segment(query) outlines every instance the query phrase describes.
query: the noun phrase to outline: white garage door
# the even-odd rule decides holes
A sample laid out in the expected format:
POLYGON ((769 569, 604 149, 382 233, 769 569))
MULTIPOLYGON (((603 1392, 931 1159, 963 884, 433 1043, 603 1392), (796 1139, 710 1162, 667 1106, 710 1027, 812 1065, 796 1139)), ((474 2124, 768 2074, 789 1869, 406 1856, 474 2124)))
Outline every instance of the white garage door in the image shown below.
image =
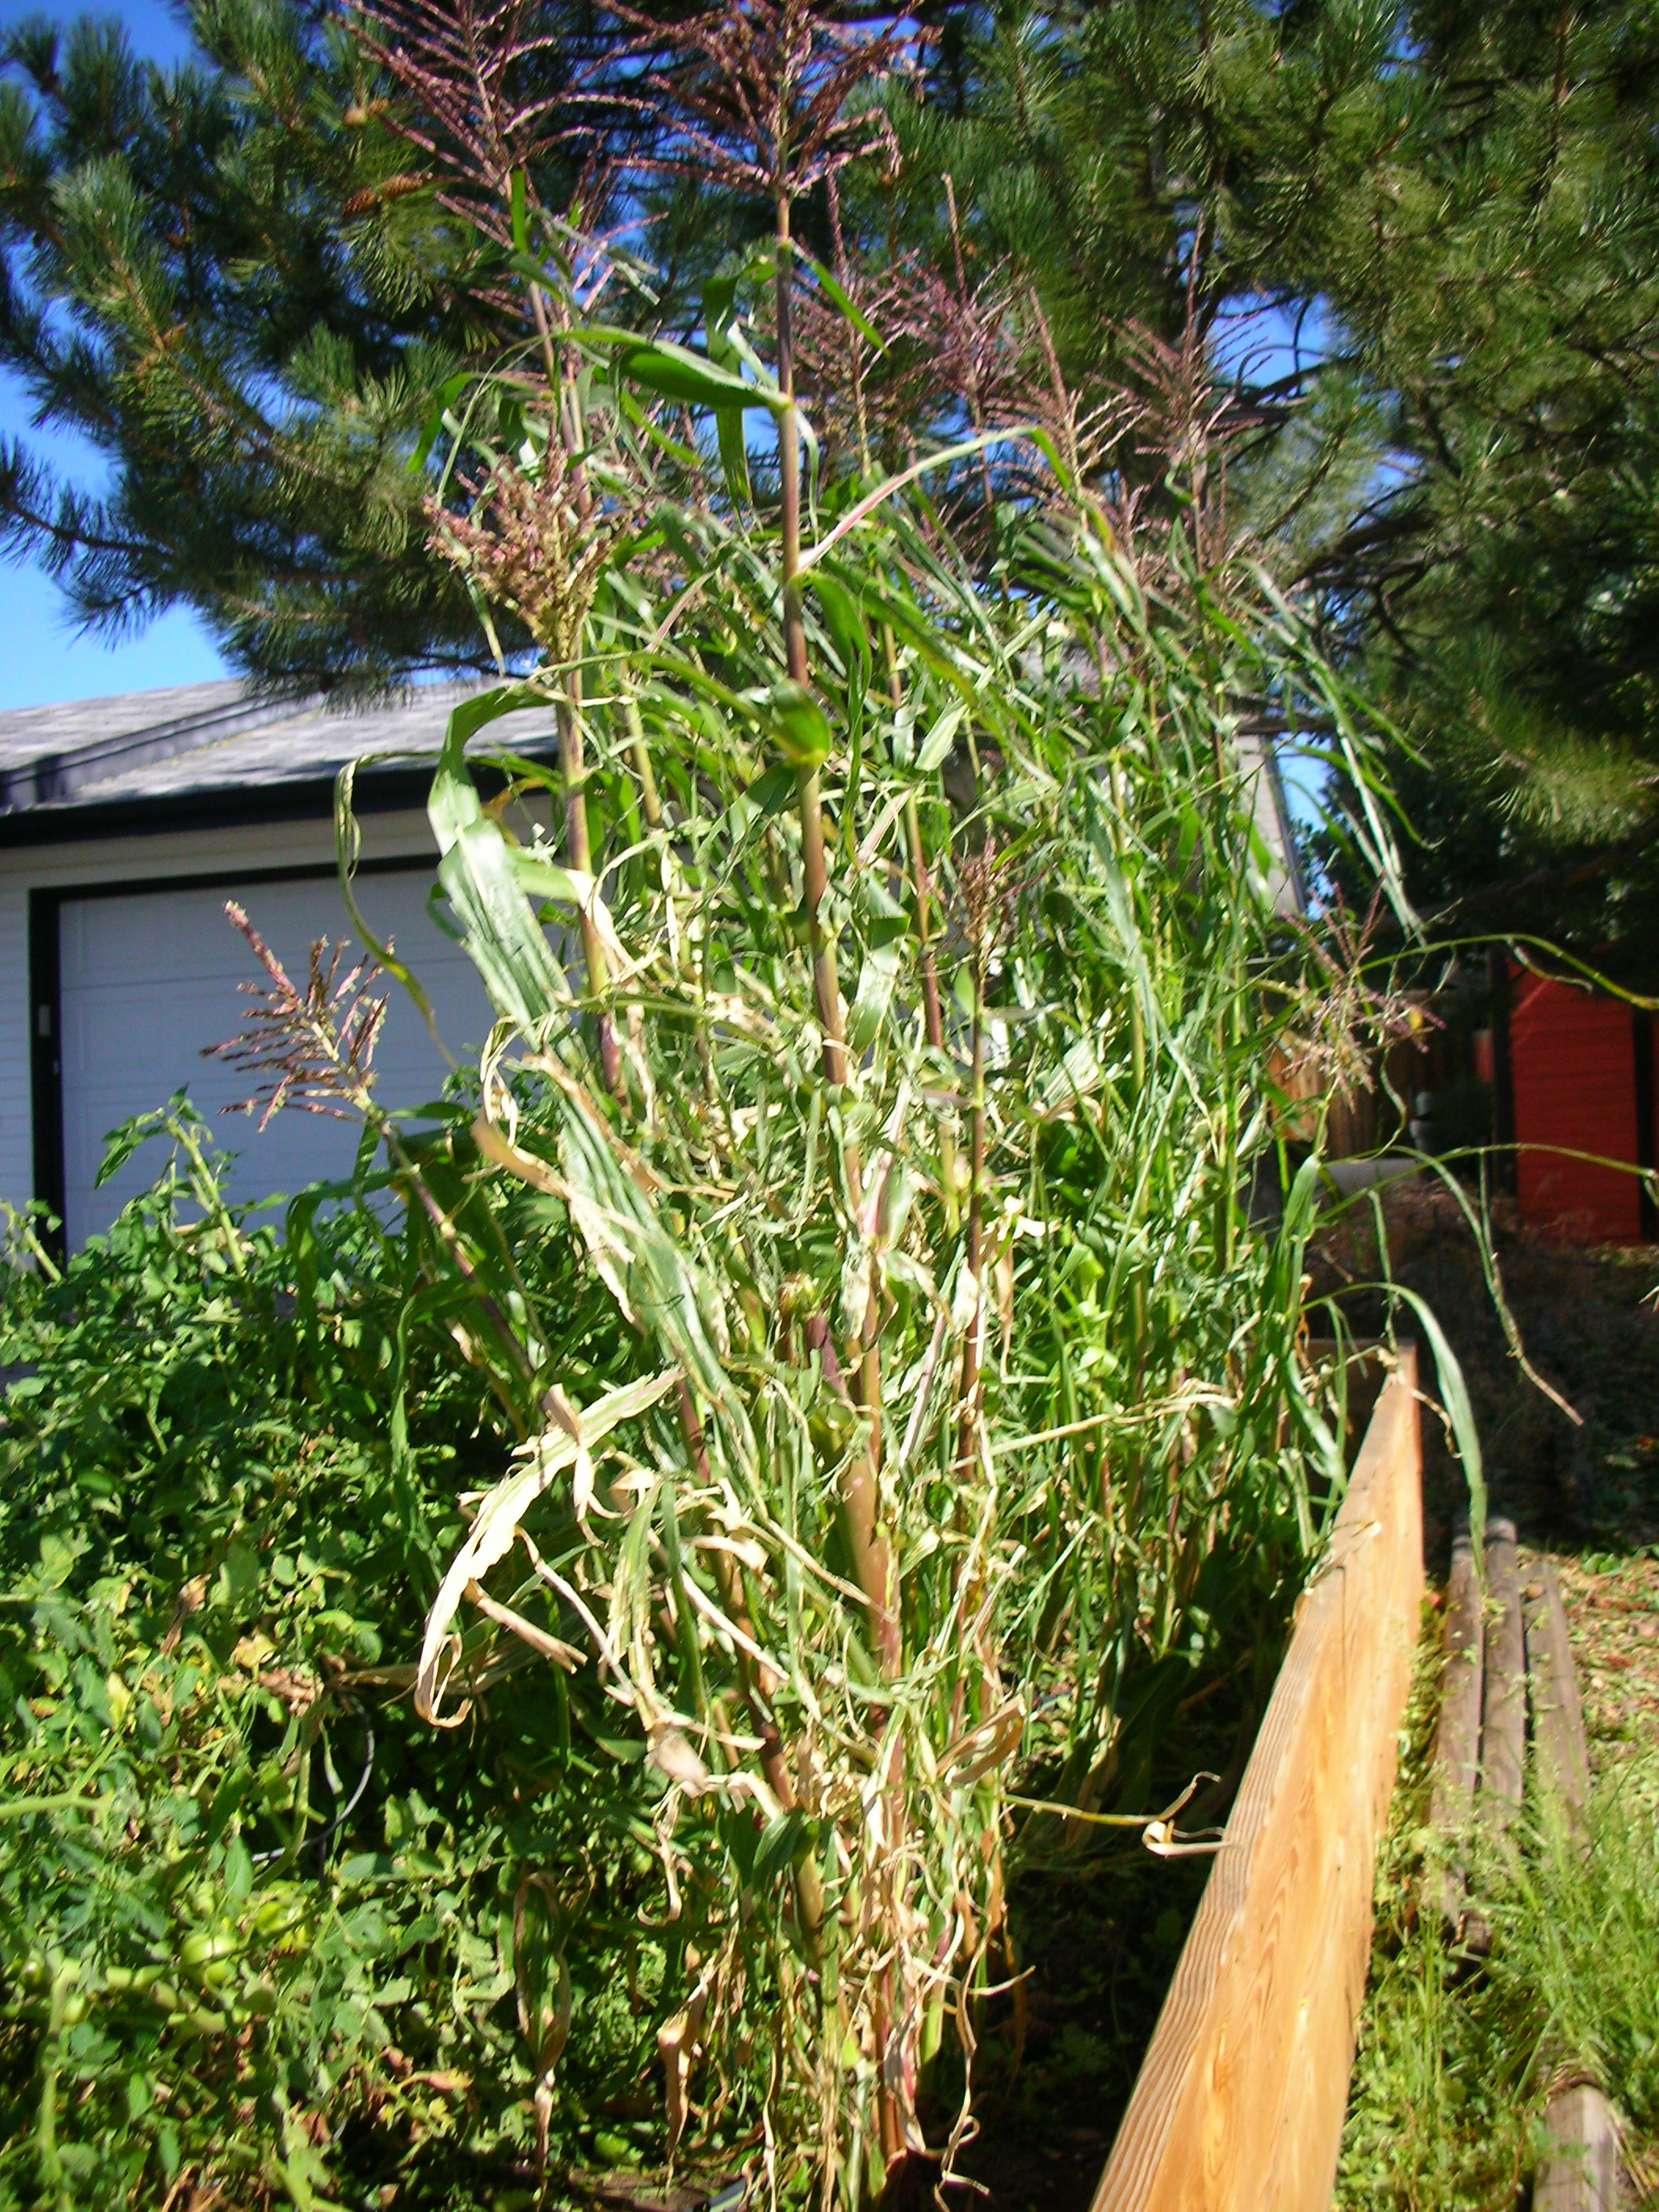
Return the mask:
MULTIPOLYGON (((222 1145, 239 1155, 228 1187, 239 1197, 264 1197, 349 1172, 360 1133, 358 1125, 287 1108, 260 1133, 253 1119, 220 1111, 248 1096, 257 1079, 203 1051, 240 1030, 251 1005, 239 984, 264 978, 247 944, 222 911, 228 896, 236 898, 301 988, 314 939, 347 938, 350 926, 335 879, 330 878, 166 890, 65 899, 60 908, 60 985, 65 1231, 72 1249, 107 1227, 125 1201, 151 1182, 164 1164, 163 1139, 145 1144, 108 1184, 94 1188, 107 1133, 131 1116, 156 1109, 183 1087, 222 1145)), ((432 874, 423 868, 361 875, 358 900, 369 927, 412 968, 430 996, 444 1043, 463 1065, 475 1055, 491 1024, 487 996, 466 954, 433 924, 425 907, 432 874)), ((374 1057, 378 1095, 387 1105, 412 1106, 438 1096, 447 1069, 419 1014, 396 981, 384 977, 375 988, 389 1002, 374 1057)), ((340 965, 342 976, 356 956, 349 946, 340 965)))

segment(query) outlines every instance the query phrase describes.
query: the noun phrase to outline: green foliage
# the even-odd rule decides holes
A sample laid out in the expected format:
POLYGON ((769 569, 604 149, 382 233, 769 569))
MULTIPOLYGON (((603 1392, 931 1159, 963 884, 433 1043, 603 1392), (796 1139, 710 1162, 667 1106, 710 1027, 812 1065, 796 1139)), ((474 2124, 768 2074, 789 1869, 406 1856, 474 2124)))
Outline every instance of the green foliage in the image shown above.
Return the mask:
MULTIPOLYGON (((923 495, 867 467, 789 501, 797 415, 787 358, 775 374, 784 500, 734 507, 710 489, 695 451, 648 436, 656 380, 582 317, 558 238, 544 249, 553 386, 513 370, 513 444, 458 427, 453 473, 477 489, 443 538, 484 604, 517 606, 544 649, 534 674, 457 712, 431 794, 444 890, 500 1017, 470 1138, 453 1133, 443 1183, 371 1102, 433 1276, 454 1285, 470 1342, 526 1439, 480 1507, 427 1620, 416 1705, 447 1723, 475 1614, 520 1634, 573 1698, 598 1674, 619 1761, 644 1761, 666 1784, 658 1833, 688 1962, 664 2002, 665 2152, 703 2149, 702 2101, 748 2111, 767 2132, 771 2190, 874 2196, 901 2157, 960 2147, 971 2014, 1000 1940, 1009 1840, 1030 1862, 1072 1844, 1048 1801, 1143 1826, 1153 1754, 1199 1676, 1243 1642, 1270 1668, 1282 1620, 1341 1485, 1341 1464, 1297 1346, 1317 1169, 1285 1176, 1267 1057, 1288 1018, 1323 1019, 1318 970, 1279 914, 1231 702, 1267 696, 1326 720, 1358 786, 1370 774, 1346 694, 1287 609, 1243 569, 1200 574, 1185 519, 1127 545, 1053 448, 1046 508, 1003 516, 988 575, 923 495), (540 696, 560 728, 559 765, 500 759, 520 792, 547 789, 565 840, 516 848, 475 789, 466 745, 540 696), (1279 1187, 1273 1226, 1253 1231, 1244 1206, 1255 1180, 1279 1187)), ((456 422, 492 427, 503 388, 484 384, 456 422)), ((1372 804, 1354 828, 1383 871, 1388 845, 1372 804)), ((770 281, 791 285, 782 217, 770 281)))
MULTIPOLYGON (((833 474, 860 443, 896 466, 928 434, 1024 416, 1052 401, 1051 368, 1079 395, 1093 485, 1167 514, 1197 413, 1230 425, 1224 538, 1247 533, 1285 585, 1317 588, 1328 645, 1397 716, 1401 787, 1423 837, 1407 865, 1425 910, 1481 892, 1479 927, 1550 926, 1583 949, 1610 942, 1638 978, 1654 933, 1655 232, 1653 27, 1644 8, 1405 7, 1392 0, 1077 5, 933 6, 917 69, 884 96, 893 155, 804 183, 793 220, 822 282, 799 312, 799 368, 833 474), (873 310, 887 345, 846 386, 847 331, 873 310)), ((428 544, 420 477, 407 470, 471 370, 531 335, 526 220, 564 211, 587 155, 582 221, 629 228, 641 256, 606 292, 605 319, 631 336, 635 385, 701 404, 724 392, 716 443, 734 494, 746 497, 755 353, 733 350, 720 308, 765 262, 764 215, 726 173, 702 173, 606 10, 544 6, 462 27, 387 0, 357 12, 277 0, 194 0, 198 58, 170 76, 139 69, 110 27, 14 31, 0 119, 0 351, 46 416, 82 430, 115 465, 106 498, 65 491, 21 441, 0 454, 0 514, 9 544, 53 565, 81 614, 113 626, 182 599, 201 610, 235 664, 283 688, 384 687, 415 668, 479 666, 474 606, 428 544), (708 357, 684 349, 702 321, 708 357)), ((1030 480, 1004 456, 962 472, 959 486, 1029 496, 1030 480)), ((501 599, 491 617, 509 656, 526 647, 535 623, 501 599)), ((672 63, 678 9, 662 9, 650 58, 672 63)), ((867 13, 823 5, 823 26, 867 13)))
MULTIPOLYGON (((151 2204, 199 2178, 246 2205, 368 2202, 395 2179, 402 2203, 455 2209, 506 2201, 535 2172, 539 2124, 562 2165, 635 2155, 636 2106, 624 2090, 652 2057, 651 2002, 676 1944, 636 1916, 657 1886, 651 1798, 641 1769, 600 1762, 548 1701, 499 1694, 463 1738, 433 1734, 407 1711, 409 1627, 433 1589, 432 1559, 458 1539, 453 1492, 502 1449, 497 1425, 407 1296, 398 1252, 368 1218, 291 1217, 285 1244, 224 1209, 200 1126, 171 1120, 177 1167, 52 1281, 14 1263, 3 1270, 3 1519, 1 1522, 0 2097, 5 2113, 0 2204, 151 2204), (540 2112, 536 2087, 572 2017, 576 2039, 540 2112)), ((483 1680, 504 1655, 475 1658, 483 1680)))
POLYGON ((1493 932, 1547 928, 1586 949, 1608 944, 1650 986, 1656 904, 1654 835, 1656 435, 1654 313, 1659 265, 1653 120, 1659 47, 1645 7, 1434 6, 1338 0, 1271 9, 1150 3, 1106 9, 1039 6, 963 15, 939 47, 934 100, 895 108, 919 173, 908 183, 914 221, 935 227, 938 177, 951 172, 981 263, 1038 287, 1069 375, 1085 389, 1147 388, 1130 318, 1224 364, 1247 428, 1229 477, 1235 525, 1255 532, 1281 579, 1317 588, 1328 641, 1398 719, 1408 743, 1395 757, 1401 799, 1423 842, 1405 854, 1412 893, 1425 912, 1481 892, 1469 921, 1493 932))
MULTIPOLYGON (((561 994, 537 1012, 523 915, 490 892, 506 852, 482 819, 455 836, 444 877, 502 1015, 528 1032, 491 1055, 476 1172, 495 1166, 553 1202, 518 1221, 508 1256, 469 1239, 474 1307, 523 1317, 480 1349, 532 1437, 480 1511, 427 1629, 423 1698, 443 1717, 449 1640, 483 1595, 538 1638, 601 1658, 619 1758, 647 1757, 670 1783, 664 1854, 726 1870, 682 1906, 699 1963, 682 2001, 702 2012, 701 2063, 725 2086, 739 2079, 749 2004, 770 1990, 778 2070, 765 2101, 784 2182, 829 2137, 854 2200, 877 2156, 881 2057, 919 2069, 986 1974, 1001 1887, 1006 1793, 1101 1806, 1138 1827, 1152 1757, 1181 1703, 1241 1641, 1270 1655, 1334 1492, 1334 1463, 1296 1355, 1308 1180, 1275 1235, 1248 1230, 1240 1196, 1273 1144, 1252 1009, 1271 911, 1250 881, 1250 832, 1151 624, 1137 665, 1147 705, 1079 692, 1057 639, 1049 674, 1024 678, 1005 661, 974 702, 981 750, 1002 755, 975 809, 986 843, 956 858, 951 810, 906 759, 911 731, 937 719, 921 655, 903 665, 915 722, 869 699, 859 790, 838 758, 823 793, 838 849, 902 836, 902 799, 919 789, 939 902, 953 923, 940 981, 955 1008, 941 1054, 921 1029, 922 987, 898 854, 836 896, 860 1066, 823 1086, 809 952, 797 922, 795 825, 758 796, 763 766, 736 718, 645 681, 638 705, 672 828, 609 876, 610 985, 584 1025, 561 994), (544 1267, 550 1246, 586 1259, 566 1304, 514 1308, 514 1270, 544 1267), (979 1024, 996 1041, 983 1068, 984 1163, 970 1184, 964 1061, 979 1024), (872 1431, 884 1439, 874 1528, 891 1567, 860 1556, 858 1487, 872 1431), (971 921, 993 824, 1009 838, 987 925, 971 921), (624 1101, 606 1095, 599 1024, 610 1018, 623 1043, 624 1101), (613 1394, 633 1380, 637 1419, 617 1426, 613 1394), (880 1397, 852 1394, 873 1345, 880 1397), (969 932, 995 928, 982 969, 969 932)), ((632 736, 588 713, 598 779, 632 736)), ((734 635, 769 644, 760 603, 722 631, 726 686, 734 635)), ((1064 1850, 1055 1822, 1038 1814, 1018 1848, 1064 1850)), ((434 820, 465 811, 441 786, 434 820)))
MULTIPOLYGON (((1379 1899, 1382 1913, 1334 2200, 1346 2212, 1380 2207, 1406 2212, 1467 2212, 1510 2201, 1540 2152, 1545 2100, 1558 2066, 1582 2068, 1609 2096, 1637 2146, 1659 2135, 1659 1997, 1651 1966, 1659 1936, 1659 1835, 1650 1804, 1652 1753, 1599 1790, 1589 1846, 1559 1824, 1539 1826, 1508 1852, 1476 1851, 1472 1888, 1494 1930, 1494 1950, 1485 1972, 1471 1980, 1446 1951, 1434 1913, 1413 1914, 1427 1836, 1401 1823, 1379 1899)), ((1428 1756, 1425 1735, 1418 1783, 1428 1756)))
POLYGON ((40 20, 7 33, 0 98, 0 354, 41 412, 82 432, 112 464, 111 489, 97 497, 64 485, 17 441, 0 447, 0 529, 47 560, 82 618, 115 628, 182 599, 199 608, 234 663, 295 690, 382 685, 410 665, 477 666, 476 625, 463 592, 422 555, 426 527, 404 459, 444 381, 500 331, 464 283, 482 243, 447 210, 382 119, 372 74, 338 25, 281 0, 202 0, 191 17, 200 52, 168 73, 135 63, 119 25, 83 18, 61 36, 40 20))
MULTIPOLYGON (((1064 4, 961 11, 934 60, 934 99, 909 115, 896 102, 896 120, 927 179, 951 170, 981 256, 1004 258, 1041 288, 1068 376, 1122 378, 1131 320, 1175 340, 1194 307, 1205 337, 1225 313, 1266 296, 1300 305, 1326 283, 1331 239, 1346 227, 1364 228, 1362 201, 1416 110, 1417 83, 1401 52, 1403 11, 1391 0, 1341 0, 1267 9, 1238 0, 1200 7, 1187 0, 1139 0, 1104 9, 1064 4)), ((1239 370, 1246 390, 1279 383, 1290 362, 1244 358, 1239 370)))
POLYGON ((1654 915, 1655 619, 1659 584, 1652 520, 1659 470, 1659 419, 1654 415, 1654 307, 1659 287, 1651 102, 1659 51, 1645 10, 1619 7, 1566 17, 1543 9, 1475 9, 1422 19, 1416 118, 1401 150, 1412 181, 1346 242, 1328 289, 1344 345, 1384 404, 1377 449, 1390 463, 1365 512, 1333 540, 1318 565, 1366 659, 1368 687, 1395 712, 1425 765, 1402 764, 1401 795, 1426 841, 1409 869, 1426 907, 1483 892, 1468 919, 1493 930, 1545 927, 1586 949, 1613 945, 1631 977, 1651 983, 1654 915))
MULTIPOLYGON (((198 1991, 241 2032, 256 2166, 292 2194, 301 2132, 351 2111, 318 2171, 337 2197, 375 2161, 372 2045, 466 2075, 463 2148, 480 2160, 516 2146, 538 2187, 581 2155, 618 2156, 592 2083, 619 2065, 642 2158, 715 2173, 740 2164, 773 2203, 877 2197, 911 2160, 950 2170, 968 2137, 975 2016, 1007 1948, 1009 1869, 1076 1858, 1079 1832, 1118 1832, 1121 1849, 1156 1816, 1152 1777, 1184 1705, 1218 1674, 1261 1695, 1344 1469, 1301 1341, 1323 1071, 1376 1013, 1340 944, 1283 913, 1243 720, 1317 726, 1355 803, 1346 834, 1397 889, 1375 750, 1353 700, 1303 624, 1219 528, 1203 411, 1191 392, 1148 509, 1103 483, 1085 399, 1055 358, 1036 421, 920 453, 888 474, 868 277, 798 253, 791 227, 882 126, 867 101, 868 54, 805 10, 759 12, 730 46, 708 18, 665 33, 658 145, 693 146, 706 181, 761 198, 771 247, 710 290, 708 353, 595 320, 595 301, 639 284, 580 207, 464 146, 449 180, 485 232, 509 239, 525 319, 500 368, 444 383, 420 461, 433 550, 459 573, 503 682, 459 708, 430 793, 439 881, 499 1016, 477 1082, 418 1127, 377 1095, 338 1011, 270 968, 241 1058, 366 1123, 354 1204, 329 1226, 315 1193, 296 1202, 283 1244, 251 1240, 204 1182, 204 1228, 182 1229, 165 1206, 141 1236, 178 1252, 167 1297, 258 1310, 266 1412, 155 1422, 159 1486, 174 1435, 293 1432, 268 1495, 228 1484, 208 1563, 169 1555, 152 1534, 159 1589, 145 1605, 90 1600, 81 1658, 125 1683, 132 1711, 172 1681, 162 1596, 209 1575, 193 1629, 227 1670, 264 1632, 319 1687, 278 1742, 238 1737, 198 1771, 194 1820, 247 1772, 187 1904, 231 1968, 198 1991), (347 1793, 359 1687, 413 1676, 420 1798, 453 1836, 454 1876, 399 1853, 403 1833, 340 1840, 308 1808, 347 1793), (256 1942, 261 1884, 296 1881, 311 1855, 357 1979, 331 2019, 331 1986, 256 1942), (542 703, 556 726, 554 763, 495 756, 561 834, 518 844, 473 781, 493 724, 542 703), (451 1898, 455 1948, 398 1925, 394 1997, 362 1960, 356 1882, 451 1898), (732 420, 754 395, 776 435, 775 484, 733 452, 732 420), (796 320, 817 351, 814 400, 841 410, 823 446, 797 397, 796 320), (1292 1119, 1275 1074, 1287 1036, 1308 1079, 1292 1119), (159 1656, 142 1666, 105 1617, 132 1614, 159 1656), (349 1526, 337 1559, 289 1515, 349 1526)), ((57 2142, 69 1958, 108 1988, 103 1949, 70 1948, 72 1915, 45 1908, 32 2149, 60 2197, 76 2185, 57 2142)), ((372 20, 409 33, 397 85, 434 109, 456 91, 437 19, 391 1, 372 20)), ((32 1797, 72 1795, 79 1823, 98 1772, 72 1741, 32 1797)), ((90 2104, 116 2069, 88 2045, 90 2104)), ((339 795, 349 899, 351 777, 339 795)))

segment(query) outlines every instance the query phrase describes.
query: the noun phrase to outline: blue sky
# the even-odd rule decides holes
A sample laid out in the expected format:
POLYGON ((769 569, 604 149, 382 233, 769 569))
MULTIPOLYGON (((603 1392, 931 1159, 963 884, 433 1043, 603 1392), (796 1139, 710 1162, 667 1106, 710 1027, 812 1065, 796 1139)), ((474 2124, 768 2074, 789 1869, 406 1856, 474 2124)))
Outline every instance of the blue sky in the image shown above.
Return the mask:
MULTIPOLYGON (((52 580, 34 567, 0 562, 0 709, 210 679, 226 672, 210 640, 191 614, 173 611, 118 642, 77 635, 63 595, 52 580)), ((137 53, 163 64, 180 58, 188 48, 188 35, 167 0, 109 0, 82 10, 43 0, 0 0, 0 33, 33 15, 66 20, 80 11, 121 20, 137 53)), ((32 424, 27 396, 15 380, 0 373, 0 434, 22 437, 85 488, 96 488, 104 473, 100 457, 77 438, 42 435, 32 424)))

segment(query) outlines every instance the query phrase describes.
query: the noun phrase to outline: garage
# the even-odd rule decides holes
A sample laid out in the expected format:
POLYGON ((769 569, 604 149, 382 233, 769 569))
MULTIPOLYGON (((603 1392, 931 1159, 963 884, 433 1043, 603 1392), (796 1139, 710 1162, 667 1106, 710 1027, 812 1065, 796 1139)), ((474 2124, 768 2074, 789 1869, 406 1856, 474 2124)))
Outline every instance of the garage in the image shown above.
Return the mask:
MULTIPOLYGON (((248 945, 223 913, 228 898, 240 902, 301 988, 313 941, 347 942, 340 973, 358 956, 335 871, 335 777, 353 762, 360 854, 356 890, 368 927, 421 977, 453 1061, 474 1066, 492 1014, 474 968, 428 909, 438 854, 425 808, 433 763, 451 711, 471 687, 431 685, 368 711, 338 712, 322 702, 260 702, 233 682, 0 714, 0 1203, 46 1207, 71 1249, 106 1230, 124 1202, 153 1182, 167 1164, 162 1141, 148 1142, 101 1188, 97 1180, 109 1133, 183 1091, 234 1160, 228 1187, 235 1198, 264 1203, 348 1172, 359 1136, 356 1124, 288 1107, 261 1133, 256 1117, 222 1110, 248 1097, 258 1079, 204 1053, 241 1030, 251 1005, 240 985, 264 979, 248 945)), ((388 1010, 374 1054, 378 1095, 388 1106, 411 1108, 436 1097, 451 1067, 400 985, 381 979, 388 1010)), ((486 763, 479 771, 509 831, 526 842, 551 826, 546 793, 517 797, 486 763)), ((552 746, 550 711, 532 707, 507 725, 502 742, 521 758, 552 746)))

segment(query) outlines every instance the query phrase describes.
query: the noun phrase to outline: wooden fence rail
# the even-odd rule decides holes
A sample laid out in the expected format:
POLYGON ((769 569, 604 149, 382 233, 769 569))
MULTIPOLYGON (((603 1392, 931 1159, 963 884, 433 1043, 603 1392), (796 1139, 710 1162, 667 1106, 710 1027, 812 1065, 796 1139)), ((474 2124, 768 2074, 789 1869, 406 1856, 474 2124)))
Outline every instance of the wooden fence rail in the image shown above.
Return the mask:
POLYGON ((1407 1346, 1379 1396, 1325 1560, 1300 1601, 1294 1632, 1207 1886, 1094 2203, 1093 2212, 1326 2212, 1332 2191, 1370 1952, 1375 1846, 1385 1826, 1417 1636, 1423 1583, 1419 1437, 1415 1353, 1407 1346))

